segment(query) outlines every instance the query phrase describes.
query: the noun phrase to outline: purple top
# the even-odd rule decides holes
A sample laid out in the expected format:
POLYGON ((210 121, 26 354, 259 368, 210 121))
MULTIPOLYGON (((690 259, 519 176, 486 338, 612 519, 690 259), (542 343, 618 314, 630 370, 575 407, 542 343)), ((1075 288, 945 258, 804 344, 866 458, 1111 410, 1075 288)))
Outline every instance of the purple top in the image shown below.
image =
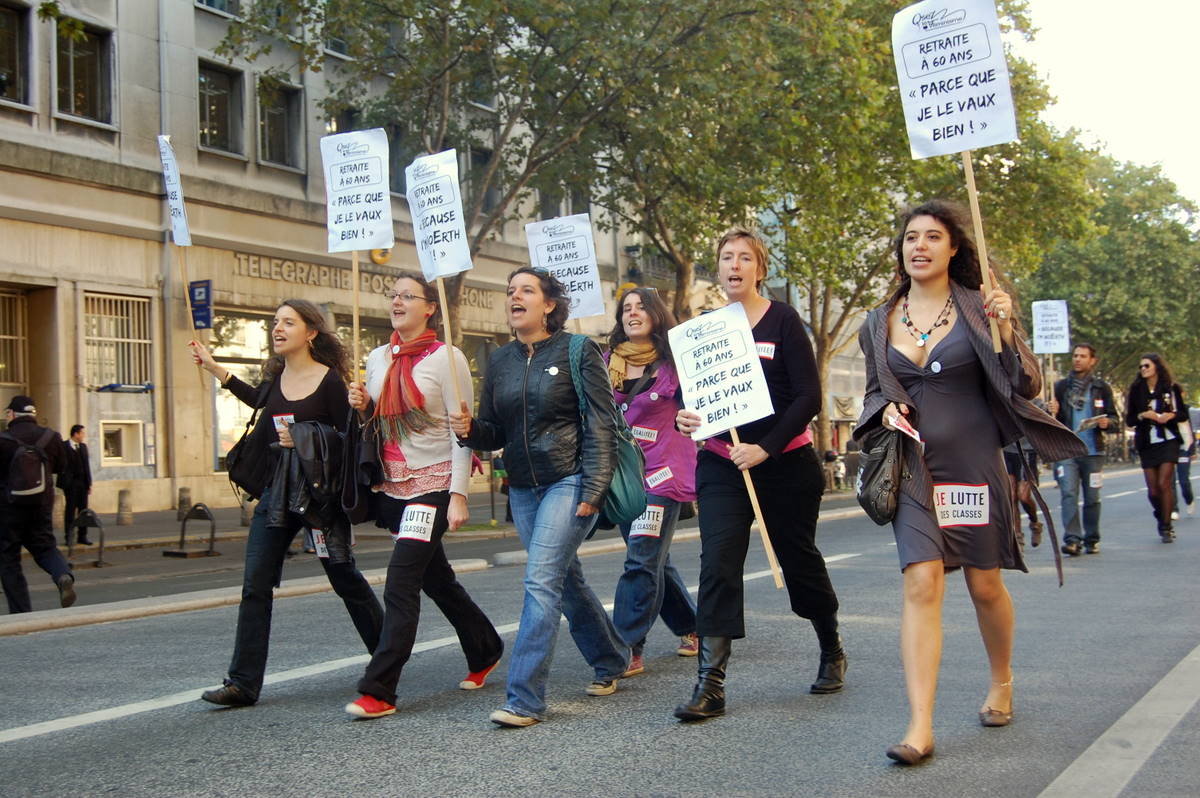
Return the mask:
POLYGON ((623 412, 636 440, 642 448, 646 459, 646 486, 649 494, 682 502, 695 501, 695 476, 697 449, 694 441, 677 431, 674 424, 679 405, 676 397, 679 387, 677 374, 672 364, 666 361, 659 361, 656 375, 646 388, 632 397, 614 389, 614 399, 623 412))

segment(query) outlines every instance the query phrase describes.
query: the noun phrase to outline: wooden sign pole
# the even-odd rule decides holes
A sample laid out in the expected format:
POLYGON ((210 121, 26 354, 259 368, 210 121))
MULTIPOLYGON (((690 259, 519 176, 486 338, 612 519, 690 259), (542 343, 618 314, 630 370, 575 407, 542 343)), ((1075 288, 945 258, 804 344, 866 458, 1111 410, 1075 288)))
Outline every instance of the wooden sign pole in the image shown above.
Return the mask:
MULTIPOLYGON (((992 290, 992 284, 989 263, 972 163, 972 150, 965 150, 961 154, 968 192, 969 201, 979 259, 982 284, 985 295, 992 290)), ((997 322, 995 318, 989 318, 989 322, 994 352, 1000 353, 1002 349, 997 322)))
MULTIPOLYGON (((761 538, 774 580, 775 585, 777 589, 782 589, 784 585, 780 568, 774 551, 768 536, 767 530, 754 485, 751 478, 749 469, 741 471, 745 482, 748 493, 759 528, 761 538)), ((733 445, 739 445, 740 441, 736 427, 730 429, 733 445)))
MULTIPOLYGON (((457 365, 451 349, 453 342, 449 316, 449 308, 444 283, 444 278, 440 277, 436 279, 443 324, 445 341, 449 360, 451 380, 453 388, 456 406, 461 408, 463 404, 460 387, 457 375, 457 365)), ((467 408, 468 413, 471 408, 467 408)))
POLYGON ((353 306, 352 315, 352 342, 353 364, 352 374, 354 382, 358 382, 360 378, 360 290, 359 257, 358 250, 352 250, 352 259, 353 306))

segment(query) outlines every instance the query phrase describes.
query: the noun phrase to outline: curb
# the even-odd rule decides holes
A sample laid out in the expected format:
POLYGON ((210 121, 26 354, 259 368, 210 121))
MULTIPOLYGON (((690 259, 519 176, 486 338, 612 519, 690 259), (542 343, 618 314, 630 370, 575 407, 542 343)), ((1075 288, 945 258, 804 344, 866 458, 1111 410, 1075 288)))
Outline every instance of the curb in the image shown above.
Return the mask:
MULTIPOLYGON (((212 589, 181 594, 164 601, 161 596, 64 609, 45 610, 0 617, 0 637, 167 614, 235 605, 240 603, 241 587, 212 589)), ((274 593, 275 599, 309 595, 333 590, 325 576, 317 576, 285 581, 274 593)), ((490 567, 486 560, 479 558, 449 560, 457 574, 486 570, 490 567)), ((387 568, 362 572, 370 585, 377 586, 384 584, 387 568)))

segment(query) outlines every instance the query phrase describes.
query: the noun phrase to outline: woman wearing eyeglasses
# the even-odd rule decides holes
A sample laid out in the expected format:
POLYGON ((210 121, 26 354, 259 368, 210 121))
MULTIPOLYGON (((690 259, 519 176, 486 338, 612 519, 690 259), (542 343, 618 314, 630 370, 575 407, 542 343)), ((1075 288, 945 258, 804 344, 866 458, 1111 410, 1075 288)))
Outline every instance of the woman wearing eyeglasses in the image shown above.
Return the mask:
POLYGON ((1172 520, 1175 501, 1173 483, 1181 442, 1180 420, 1187 420, 1188 412, 1180 386, 1175 383, 1167 365, 1157 353, 1147 353, 1140 357, 1139 373, 1128 390, 1126 402, 1126 425, 1135 429, 1134 443, 1140 459, 1159 536, 1164 543, 1173 542, 1175 537, 1172 520))
POLYGON ((447 418, 457 399, 451 380, 456 373, 461 399, 469 404, 473 399, 469 368, 462 352, 437 340, 432 328, 438 309, 436 290, 418 275, 402 273, 390 291, 392 332, 390 342, 373 350, 367 358, 366 383, 351 383, 348 400, 379 445, 379 479, 373 486, 372 504, 377 525, 388 529, 395 541, 384 588, 385 617, 380 641, 357 687, 362 696, 344 709, 359 718, 376 718, 395 712, 396 688, 401 671, 411 655, 418 624, 422 589, 455 627, 470 673, 458 684, 461 689, 479 689, 501 658, 504 646, 492 623, 466 592, 447 560, 442 541, 445 532, 456 530, 468 519, 467 498, 472 450, 455 445, 447 418))

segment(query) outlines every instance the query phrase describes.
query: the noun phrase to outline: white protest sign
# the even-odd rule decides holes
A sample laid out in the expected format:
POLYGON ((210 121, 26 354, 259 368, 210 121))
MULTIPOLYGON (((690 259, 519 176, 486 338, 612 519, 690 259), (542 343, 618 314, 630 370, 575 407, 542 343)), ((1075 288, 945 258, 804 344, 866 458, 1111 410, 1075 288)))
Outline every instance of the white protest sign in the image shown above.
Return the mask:
POLYGON ((533 267, 551 273, 563 283, 570 298, 569 319, 606 314, 600 283, 600 278, 589 215, 585 213, 529 223, 525 227, 533 267))
POLYGON ((685 407, 701 417, 701 425, 692 437, 698 440, 707 438, 736 426, 768 416, 774 412, 751 328, 741 303, 734 303, 680 324, 668 331, 668 336, 682 388, 685 407))
POLYGON ((387 136, 382 128, 324 136, 319 142, 326 182, 327 208, 328 252, 340 252, 373 249, 387 249, 395 246, 389 180, 389 157, 387 136))
POLYGON ((168 135, 159 135, 157 138, 163 174, 164 184, 171 220, 173 243, 178 246, 191 246, 192 242, 190 236, 179 171, 175 155, 168 135))
POLYGON ((1034 354, 1064 353, 1071 351, 1070 342, 1068 306, 1066 300, 1044 300, 1033 302, 1031 307, 1034 333, 1033 350, 1034 354))
POLYGON ((467 242, 459 180, 456 150, 450 150, 416 158, 406 169, 406 192, 414 227, 419 260, 424 277, 431 281, 441 277, 448 277, 472 268, 469 247, 467 242))
POLYGON ((994 0, 924 0, 895 14, 892 27, 892 42, 900 92, 912 155, 916 159, 959 152, 1013 141, 1018 138, 1009 78, 994 0))

